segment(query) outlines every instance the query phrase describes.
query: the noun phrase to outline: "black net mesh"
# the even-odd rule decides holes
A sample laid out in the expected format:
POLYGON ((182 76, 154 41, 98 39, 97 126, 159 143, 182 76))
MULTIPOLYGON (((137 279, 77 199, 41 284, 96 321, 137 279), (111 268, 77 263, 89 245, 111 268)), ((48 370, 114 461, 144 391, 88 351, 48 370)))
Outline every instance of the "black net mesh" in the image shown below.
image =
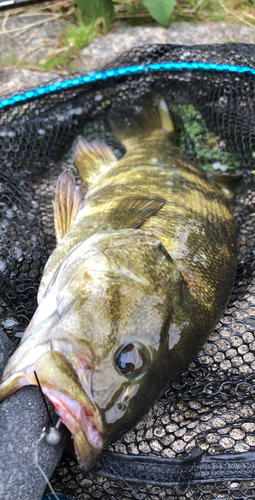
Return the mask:
MULTIPOLYGON (((223 317, 201 351, 185 373, 172 385, 137 426, 108 448, 94 469, 88 473, 81 471, 74 458, 66 453, 51 481, 56 492, 74 499, 177 499, 246 499, 255 498, 255 421, 254 385, 255 381, 255 228, 255 195, 252 172, 255 168, 255 77, 250 74, 188 70, 183 72, 169 71, 140 74, 69 88, 2 110, 0 117, 0 157, 1 161, 0 198, 1 221, 0 226, 0 321, 13 342, 17 343, 36 307, 36 294, 46 260, 55 245, 53 222, 52 201, 58 175, 67 167, 73 169, 70 147, 78 132, 89 140, 98 136, 109 144, 119 159, 124 151, 113 137, 104 119, 105 110, 112 106, 124 106, 152 88, 158 88, 166 99, 177 129, 179 145, 189 158, 208 171, 243 172, 243 185, 237 196, 235 207, 238 241, 238 272, 231 300, 223 317)), ((230 44, 210 47, 153 46, 135 49, 114 62, 111 67, 121 67, 172 61, 193 61, 255 67, 255 54, 253 46, 230 44)))

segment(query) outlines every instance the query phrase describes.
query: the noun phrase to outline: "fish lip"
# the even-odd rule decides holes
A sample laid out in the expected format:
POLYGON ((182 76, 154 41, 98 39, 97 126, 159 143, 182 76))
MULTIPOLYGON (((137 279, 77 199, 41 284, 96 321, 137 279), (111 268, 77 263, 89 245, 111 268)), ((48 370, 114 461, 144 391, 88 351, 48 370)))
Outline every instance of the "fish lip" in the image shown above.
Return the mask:
POLYGON ((32 364, 30 364, 18 372, 12 374, 10 369, 6 375, 3 382, 0 387, 0 398, 6 397, 7 395, 25 385, 38 385, 37 379, 39 380, 43 393, 51 400, 61 420, 71 432, 78 460, 82 468, 86 470, 90 469, 95 463, 100 452, 104 446, 105 442, 104 434, 102 431, 102 419, 98 408, 93 399, 93 395, 87 392, 75 368, 65 355, 59 351, 49 350, 43 354, 32 364), (35 373, 38 375, 36 380, 35 373))
MULTIPOLYGON (((86 439, 91 447, 98 450, 98 454, 102 450, 103 446, 102 431, 101 432, 102 424, 99 414, 95 417, 90 410, 86 408, 86 404, 81 404, 66 394, 56 389, 43 385, 42 389, 44 393, 53 404, 57 414, 61 419, 61 420, 71 432, 74 440, 78 430, 82 430, 86 439)), ((79 448, 78 451, 78 455, 80 456, 79 448)))

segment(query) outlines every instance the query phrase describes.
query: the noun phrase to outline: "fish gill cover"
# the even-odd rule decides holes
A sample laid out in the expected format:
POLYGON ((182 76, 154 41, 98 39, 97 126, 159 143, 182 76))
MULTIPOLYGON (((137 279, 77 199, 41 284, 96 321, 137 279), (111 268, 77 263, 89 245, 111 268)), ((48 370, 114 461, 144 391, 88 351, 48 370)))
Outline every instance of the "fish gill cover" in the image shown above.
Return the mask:
POLYGON ((203 169, 220 173, 242 171, 244 185, 237 195, 235 207, 238 241, 238 268, 236 282, 229 305, 215 330, 188 369, 166 392, 139 423, 104 452, 93 470, 86 473, 81 470, 73 457, 65 454, 52 479, 54 490, 67 497, 76 499, 109 498, 129 499, 192 498, 251 498, 255 491, 254 383, 255 379, 255 319, 254 220, 255 196, 252 172, 255 168, 255 78, 251 71, 243 71, 239 68, 255 68, 254 48, 248 45, 229 44, 225 45, 188 47, 160 45, 134 49, 111 64, 113 77, 81 81, 78 74, 74 76, 75 84, 59 85, 54 81, 48 93, 29 92, 20 103, 9 105, 6 99, 0 115, 0 156, 1 160, 0 199, 1 220, 0 229, 1 246, 0 255, 0 322, 16 346, 35 309, 37 291, 45 263, 55 244, 52 201, 58 175, 67 168, 71 168, 79 180, 72 163, 71 144, 79 133, 89 140, 98 137, 110 145, 118 159, 125 151, 114 138, 105 121, 105 111, 112 107, 126 107, 152 88, 159 90, 166 100, 178 133, 178 144, 188 157, 203 169), (138 67, 136 72, 114 71, 126 67, 138 67), (191 63, 167 68, 164 63, 191 63), (147 70, 150 65, 159 65, 152 71, 147 70))

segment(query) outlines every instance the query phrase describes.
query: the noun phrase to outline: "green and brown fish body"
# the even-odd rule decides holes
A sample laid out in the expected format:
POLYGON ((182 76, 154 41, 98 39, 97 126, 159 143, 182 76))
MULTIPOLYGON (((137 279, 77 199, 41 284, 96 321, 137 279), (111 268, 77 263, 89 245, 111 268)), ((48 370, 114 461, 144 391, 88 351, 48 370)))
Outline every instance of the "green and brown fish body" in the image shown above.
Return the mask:
POLYGON ((205 175, 190 163, 174 142, 173 127, 164 102, 157 93, 153 97, 147 96, 134 106, 133 110, 111 111, 108 118, 113 132, 128 151, 119 162, 107 146, 99 140, 89 143, 80 137, 74 144, 74 161, 88 189, 83 206, 81 191, 76 189, 72 175, 68 170, 59 179, 54 209, 56 231, 58 243, 46 266, 38 295, 38 308, 25 333, 20 346, 7 364, 0 389, 1 399, 23 385, 36 383, 34 375, 35 370, 45 393, 54 404, 62 420, 71 431, 79 460, 86 469, 92 467, 101 449, 136 422, 161 393, 169 381, 177 377, 188 365, 219 319, 231 293, 236 269, 236 247, 235 226, 231 206, 221 189, 209 182, 205 175))

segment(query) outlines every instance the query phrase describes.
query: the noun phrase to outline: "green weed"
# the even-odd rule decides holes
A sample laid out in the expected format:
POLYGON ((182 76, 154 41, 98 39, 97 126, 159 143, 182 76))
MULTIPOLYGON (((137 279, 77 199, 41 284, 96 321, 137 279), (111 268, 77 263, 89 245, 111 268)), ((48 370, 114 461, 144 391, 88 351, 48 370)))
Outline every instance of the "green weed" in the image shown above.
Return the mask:
POLYGON ((59 14, 66 27, 55 46, 49 50, 48 55, 43 62, 39 61, 32 66, 8 52, 3 63, 19 67, 49 71, 53 70, 61 72, 73 71, 72 63, 79 55, 82 49, 92 42, 99 35, 123 26, 140 26, 156 24, 155 18, 160 23, 167 26, 169 21, 218 22, 235 22, 255 26, 255 0, 96 0, 92 2, 85 0, 75 0, 83 12, 74 4, 70 10, 59 8, 59 14))
POLYGON ((49 71, 54 68, 63 67, 67 68, 73 59, 79 54, 81 50, 94 40, 104 29, 104 20, 97 20, 90 24, 86 24, 79 13, 77 19, 78 25, 73 24, 66 28, 59 41, 59 47, 50 51, 46 60, 41 66, 42 66, 44 70, 49 71))

